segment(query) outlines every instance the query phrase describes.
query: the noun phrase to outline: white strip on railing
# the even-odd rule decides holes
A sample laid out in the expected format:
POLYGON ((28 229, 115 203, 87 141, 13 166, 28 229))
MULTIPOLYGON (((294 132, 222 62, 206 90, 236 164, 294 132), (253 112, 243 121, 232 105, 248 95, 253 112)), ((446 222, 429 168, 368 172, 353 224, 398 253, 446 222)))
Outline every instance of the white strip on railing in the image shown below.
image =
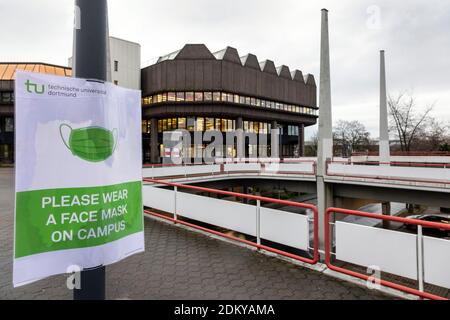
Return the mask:
POLYGON ((424 237, 424 274, 425 282, 440 286, 447 288, 450 288, 450 241, 442 239, 429 237, 424 237))
POLYGON ((180 176, 200 174, 211 174, 220 173, 220 165, 214 164, 216 165, 198 165, 186 166, 182 165, 178 166, 161 166, 149 167, 143 168, 143 177, 148 177, 152 178, 159 177, 180 176))
POLYGON ((262 207, 260 210, 260 232, 261 238, 303 250, 308 250, 309 244, 309 226, 308 217, 305 215, 291 213, 284 211, 271 209, 262 207))
MULTIPOLYGON (((421 164, 426 163, 437 163, 450 164, 450 156, 390 156, 390 161, 393 162, 417 163, 421 164)), ((366 161, 376 162, 380 161, 380 156, 351 156, 351 162, 368 162, 366 161)))
POLYGON ((179 192, 177 195, 177 214, 188 218, 236 231, 254 236, 256 236, 256 213, 255 206, 247 205, 231 201, 222 200, 201 196, 189 194, 190 193, 179 192))
POLYGON ((301 173, 314 174, 314 163, 312 162, 305 162, 303 163, 269 163, 265 165, 265 172, 268 173, 287 172, 296 172, 301 173))
POLYGON ((327 173, 330 175, 346 176, 376 178, 376 177, 383 178, 399 179, 420 180, 430 182, 436 181, 437 184, 440 181, 450 181, 450 169, 437 168, 433 167, 413 167, 415 168, 407 167, 385 166, 352 165, 341 163, 329 163, 327 173))
POLYGON ((167 212, 174 213, 175 209, 174 195, 174 191, 161 188, 151 187, 147 186, 143 186, 143 205, 145 206, 154 208, 163 211, 167 212))
POLYGON ((450 260, 450 240, 425 236, 423 238, 423 245, 420 244, 420 236, 403 232, 383 229, 338 221, 335 225, 336 235, 336 259, 367 267, 372 266, 377 266, 382 271, 416 280, 424 280, 424 282, 450 289, 450 274, 449 270, 450 260), (423 271, 423 277, 418 273, 423 271))
POLYGON ((224 171, 226 172, 230 172, 253 171, 260 172, 261 170, 261 164, 259 163, 231 163, 229 164, 225 164, 224 167, 224 171))
POLYGON ((378 266, 382 271, 417 280, 417 235, 371 227, 338 221, 336 224, 336 259, 367 267, 372 266, 378 266))

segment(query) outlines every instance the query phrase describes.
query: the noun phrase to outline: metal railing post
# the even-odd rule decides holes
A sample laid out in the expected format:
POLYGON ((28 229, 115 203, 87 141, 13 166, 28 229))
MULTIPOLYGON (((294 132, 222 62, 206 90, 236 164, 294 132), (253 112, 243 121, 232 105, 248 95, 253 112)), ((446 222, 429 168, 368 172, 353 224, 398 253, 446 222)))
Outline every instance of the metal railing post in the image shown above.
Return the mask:
POLYGON ((417 257, 418 269, 417 267, 418 277, 419 291, 424 292, 424 267, 423 236, 423 229, 422 225, 418 225, 417 228, 417 257))
POLYGON ((174 223, 176 224, 177 218, 177 197, 178 187, 176 186, 174 186, 174 212, 173 216, 175 221, 174 223))
POLYGON ((261 201, 259 200, 257 200, 256 213, 256 226, 257 244, 259 245, 261 244, 260 229, 260 217, 261 201))

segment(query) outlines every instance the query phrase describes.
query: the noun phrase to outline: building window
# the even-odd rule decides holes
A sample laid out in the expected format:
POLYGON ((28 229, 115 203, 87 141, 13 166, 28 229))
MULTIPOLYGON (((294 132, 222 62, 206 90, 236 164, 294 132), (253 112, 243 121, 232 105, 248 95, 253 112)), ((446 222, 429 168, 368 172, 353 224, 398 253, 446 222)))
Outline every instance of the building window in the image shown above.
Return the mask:
POLYGON ((210 130, 214 130, 214 118, 206 118, 205 121, 205 130, 208 131, 210 130))
POLYGON ((177 92, 176 95, 176 101, 185 101, 185 96, 184 92, 177 92))
POLYGON ((144 105, 148 105, 152 103, 152 97, 150 96, 148 97, 146 97, 142 99, 143 106, 144 105))
POLYGON ((192 92, 186 92, 185 97, 186 101, 191 102, 195 101, 194 100, 194 93, 192 92))
POLYGON ((245 97, 245 104, 250 105, 251 103, 251 98, 249 97, 245 97))
POLYGON ((240 95, 239 103, 241 104, 245 104, 245 97, 241 96, 240 95))
POLYGON ((235 94, 234 97, 234 103, 238 104, 240 100, 240 96, 235 94))
POLYGON ((13 103, 14 101, 14 96, 13 92, 0 92, 0 103, 4 103, 6 104, 13 103))
POLYGON ((200 117, 197 117, 195 124, 196 124, 195 129, 195 131, 204 131, 204 118, 200 117))
POLYGON ((178 118, 178 129, 186 129, 186 118, 178 118))
POLYGON ((114 71, 117 72, 118 72, 119 64, 119 63, 116 59, 114 62, 114 71))
POLYGON ((216 118, 215 121, 215 129, 219 131, 223 131, 222 126, 222 122, 223 120, 219 118, 216 118))
POLYGON ((150 132, 151 125, 151 121, 147 120, 142 120, 142 132, 145 133, 150 133, 151 131, 150 132))
POLYGON ((217 101, 215 102, 221 101, 221 93, 219 92, 214 92, 213 95, 213 101, 217 101))
POLYGON ((222 93, 221 96, 221 100, 222 102, 226 102, 227 100, 227 96, 229 96, 225 93, 222 93))
MULTIPOLYGON (((227 132, 228 130, 228 120, 224 119, 220 119, 220 130, 223 132, 227 132)), ((219 128, 216 129, 219 130, 219 128)), ((216 123, 217 125, 217 122, 216 123)))
POLYGON ((169 92, 168 95, 168 101, 172 102, 176 101, 176 97, 175 92, 169 92))
POLYGON ((194 131, 195 127, 195 118, 193 117, 188 117, 187 120, 187 130, 192 131, 194 131))
POLYGON ((204 92, 204 101, 212 101, 212 92, 204 92))
POLYGON ((178 129, 177 128, 177 118, 170 118, 168 119, 167 120, 167 130, 169 131, 178 129))
POLYGON ((14 119, 10 117, 6 117, 8 118, 5 118, 5 132, 13 132, 14 130, 14 119))
POLYGON ((195 101, 203 101, 203 92, 195 92, 195 101))

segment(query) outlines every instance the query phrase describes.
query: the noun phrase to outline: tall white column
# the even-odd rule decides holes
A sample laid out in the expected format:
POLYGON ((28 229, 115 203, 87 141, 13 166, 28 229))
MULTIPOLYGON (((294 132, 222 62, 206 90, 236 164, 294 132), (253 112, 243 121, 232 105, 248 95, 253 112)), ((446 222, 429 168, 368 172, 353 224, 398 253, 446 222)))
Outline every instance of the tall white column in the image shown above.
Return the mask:
POLYGON ((379 161, 386 165, 390 162, 390 147, 389 140, 388 121, 387 98, 386 81, 385 58, 385 53, 383 49, 380 52, 380 112, 379 135, 379 161))
POLYGON ((329 41, 328 24, 328 10, 322 8, 321 39, 320 66, 320 80, 319 103, 319 125, 318 134, 319 138, 317 168, 317 172, 318 176, 325 176, 326 160, 332 158, 333 141, 332 136, 332 123, 331 100, 331 90, 330 67, 329 41))
POLYGON ((330 60, 329 49, 328 18, 328 10, 322 8, 321 39, 320 68, 320 80, 319 103, 320 112, 319 113, 319 128, 318 133, 319 139, 317 163, 317 203, 319 218, 318 224, 319 226, 319 246, 322 251, 324 248, 324 222, 325 212, 327 208, 333 205, 333 195, 331 186, 324 181, 324 177, 326 174, 326 161, 332 158, 333 152, 332 123, 331 98, 330 60))

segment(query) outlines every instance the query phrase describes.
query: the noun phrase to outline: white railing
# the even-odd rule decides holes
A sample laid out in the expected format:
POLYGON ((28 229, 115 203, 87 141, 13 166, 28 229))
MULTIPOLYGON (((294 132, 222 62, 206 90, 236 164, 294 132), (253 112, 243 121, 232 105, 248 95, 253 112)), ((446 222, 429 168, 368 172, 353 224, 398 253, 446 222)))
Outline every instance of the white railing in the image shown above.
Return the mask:
POLYGON ((267 175, 286 174, 310 176, 315 176, 316 170, 316 162, 312 159, 288 159, 281 161, 269 158, 265 159, 247 159, 247 161, 224 161, 218 161, 214 164, 183 164, 179 165, 167 164, 144 165, 143 170, 143 178, 150 178, 186 177, 192 176, 208 176, 230 174, 242 174, 249 173, 261 175, 267 175))
POLYGON ((145 182, 153 182, 143 186, 143 206, 172 214, 174 219, 182 217, 205 223, 255 237, 259 245, 262 239, 281 244, 294 248, 306 251, 312 249, 310 241, 316 243, 316 237, 310 240, 310 231, 313 225, 315 231, 317 222, 314 218, 317 214, 317 208, 311 205, 281 200, 248 195, 198 187, 182 185, 154 180, 146 179, 145 182), (179 188, 205 190, 209 192, 221 194, 225 193, 237 197, 250 198, 256 200, 256 205, 245 204, 238 202, 207 197, 179 191, 179 188), (305 209, 305 214, 301 214, 261 207, 261 201, 301 207, 305 209), (157 183, 172 187, 171 189, 166 189, 153 185, 157 183))
POLYGON ((370 280, 370 276, 343 267, 339 267, 331 263, 333 259, 369 268, 373 271, 384 272, 417 281, 418 285, 417 289, 382 279, 378 278, 381 284, 429 299, 439 299, 443 298, 425 291, 425 284, 430 284, 443 288, 450 289, 450 274, 449 270, 450 258, 450 239, 423 236, 423 230, 427 228, 450 233, 450 224, 431 222, 394 216, 388 216, 338 208, 327 208, 325 216, 325 240, 326 264, 332 270, 367 280, 370 280), (391 230, 338 221, 331 223, 330 215, 336 214, 357 216, 399 223, 416 227, 417 231, 413 233, 409 233, 399 230, 391 230), (331 231, 332 226, 334 230, 334 240, 331 231))
POLYGON ((356 162, 332 161, 327 163, 327 176, 336 176, 346 178, 361 178, 376 179, 386 181, 394 180, 399 181, 436 184, 450 184, 450 166, 445 163, 428 163, 392 162, 388 163, 368 162, 356 162))

